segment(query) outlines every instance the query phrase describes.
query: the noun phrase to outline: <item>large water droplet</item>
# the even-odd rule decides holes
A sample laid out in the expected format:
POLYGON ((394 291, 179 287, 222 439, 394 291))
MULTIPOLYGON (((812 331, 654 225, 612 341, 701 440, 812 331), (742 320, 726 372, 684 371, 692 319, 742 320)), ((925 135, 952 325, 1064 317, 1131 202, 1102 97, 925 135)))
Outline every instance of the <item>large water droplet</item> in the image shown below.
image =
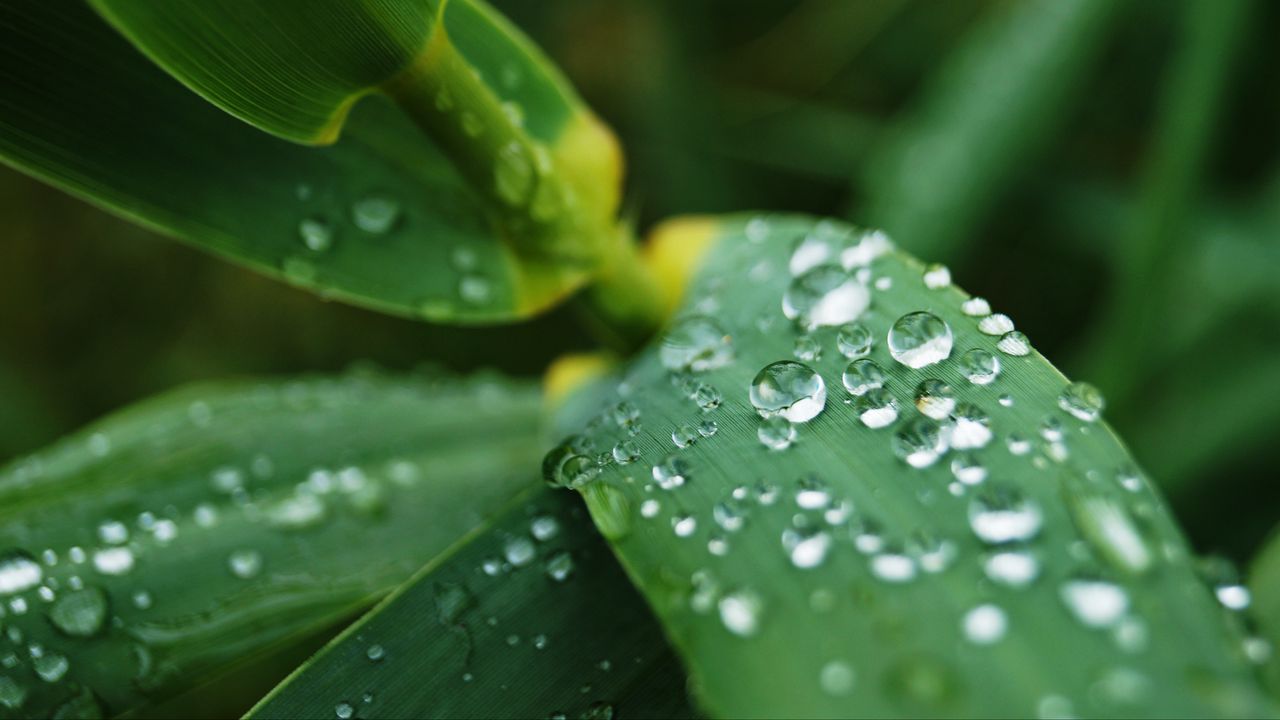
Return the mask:
POLYGON ((1072 382, 1063 391, 1058 399, 1058 403, 1061 408, 1073 416, 1085 422, 1096 422, 1105 406, 1105 401, 1100 391, 1091 384, 1083 382, 1072 382))
POLYGON ((1039 533, 1042 523, 1040 507, 1033 501, 1012 488, 996 486, 989 488, 972 499, 967 510, 971 528, 979 539, 990 544, 1000 544, 1030 540, 1039 533))
POLYGON ((394 227, 400 216, 401 210, 399 202, 389 197, 382 195, 369 195, 353 203, 351 209, 352 220, 359 229, 372 234, 383 234, 389 231, 394 227))
POLYGON ((894 359, 910 368, 916 369, 937 363, 947 358, 950 354, 953 342, 951 329, 943 320, 928 312, 914 312, 901 316, 892 326, 888 335, 888 344, 889 350, 894 359))
POLYGON ((764 367, 755 377, 749 389, 750 401, 760 415, 767 418, 779 415, 791 422, 806 422, 817 416, 825 408, 826 396, 825 382, 819 375, 806 365, 792 361, 779 361, 764 367))
POLYGON ((89 637, 95 635, 103 628, 108 609, 107 596, 102 590, 96 587, 87 587, 63 593, 49 609, 47 616, 52 625, 64 634, 75 637, 89 637))
POLYGON ((33 556, 24 551, 15 549, 0 554, 0 595, 4 595, 22 592, 34 587, 43 580, 43 569, 33 556))
POLYGON ((824 265, 815 268, 794 279, 784 294, 782 308, 785 316, 807 327, 834 326, 851 322, 860 316, 868 307, 870 300, 870 291, 865 286, 838 266, 824 265))
POLYGON ((732 363, 734 355, 730 336, 710 317, 694 315, 683 319, 670 328, 663 339, 659 354, 662 363, 668 370, 679 371, 704 372, 732 363))

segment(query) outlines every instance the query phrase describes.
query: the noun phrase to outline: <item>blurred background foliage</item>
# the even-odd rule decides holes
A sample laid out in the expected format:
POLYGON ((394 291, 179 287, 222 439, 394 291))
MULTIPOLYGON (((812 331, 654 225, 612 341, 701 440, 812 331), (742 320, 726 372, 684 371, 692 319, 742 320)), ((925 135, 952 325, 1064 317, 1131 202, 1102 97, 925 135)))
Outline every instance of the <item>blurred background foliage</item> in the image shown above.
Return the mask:
MULTIPOLYGON (((501 0, 495 4, 540 43, 620 136, 628 154, 627 214, 642 230, 672 214, 760 209, 842 216, 861 224, 886 226, 902 246, 926 259, 947 261, 960 285, 1012 316, 1040 350, 1070 375, 1095 381, 1109 398, 1108 417, 1171 498, 1199 548, 1244 561, 1275 522, 1280 500, 1273 453, 1280 413, 1280 94, 1274 75, 1280 64, 1280 4, 1239 0, 1073 0, 1069 2, 864 0, 501 0)), ((0 168, 0 460, 29 451, 110 410, 189 380, 341 369, 359 361, 399 370, 429 364, 464 370, 483 366, 532 377, 563 351, 592 346, 567 310, 511 327, 456 329, 398 320, 331 303, 179 246, 7 170, 0 168)))

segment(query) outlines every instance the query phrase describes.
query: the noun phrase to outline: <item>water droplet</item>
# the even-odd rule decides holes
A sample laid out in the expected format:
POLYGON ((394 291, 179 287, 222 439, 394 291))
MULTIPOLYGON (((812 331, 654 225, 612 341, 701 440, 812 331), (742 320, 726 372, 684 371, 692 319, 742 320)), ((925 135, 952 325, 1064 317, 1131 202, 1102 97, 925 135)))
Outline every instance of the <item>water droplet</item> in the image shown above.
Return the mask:
POLYGON ((888 347, 895 360, 908 367, 917 369, 940 362, 950 355, 953 340, 951 329, 943 320, 928 312, 914 312, 901 316, 892 326, 888 335, 888 347))
POLYGON ((984 481, 988 475, 988 469, 971 453, 961 453, 952 458, 950 467, 954 477, 961 483, 965 485, 975 485, 984 481))
POLYGON ((492 286, 489 280, 479 275, 465 275, 459 279, 458 288, 458 293, 463 302, 473 305, 480 305, 488 302, 492 294, 492 286))
POLYGON ((234 576, 243 579, 250 579, 256 577, 261 571, 263 564, 263 558, 258 551, 250 549, 243 549, 232 552, 228 559, 228 565, 234 576))
POLYGON ((793 566, 803 569, 815 568, 822 564, 831 546, 831 535, 824 530, 810 527, 799 529, 789 529, 783 532, 781 537, 783 546, 787 553, 793 566))
POLYGON ((640 506, 640 512, 643 518, 654 518, 661 510, 661 505, 658 500, 650 498, 643 501, 640 506))
POLYGON ((682 449, 692 445, 697 441, 700 436, 696 429, 690 425, 686 424, 679 427, 671 433, 671 438, 676 447, 682 449))
POLYGON ((784 450, 790 447, 795 440, 797 435, 796 427, 781 415, 762 419, 757 430, 757 436, 760 443, 771 450, 784 450))
POLYGON ((871 352, 874 342, 872 334, 868 328, 861 323, 851 323, 841 327, 837 334, 837 348, 842 355, 851 360, 865 357, 871 352))
POLYGON ((1018 433, 1011 433, 1006 439, 1006 445, 1010 453, 1015 456, 1022 456, 1027 454, 1031 449, 1031 443, 1027 438, 1018 433))
POLYGON ((883 581, 893 583, 903 583, 911 581, 916 577, 917 571, 915 560, 899 547, 889 548, 882 546, 881 550, 870 557, 870 567, 873 575, 883 581))
POLYGON ((1007 587, 1016 588, 1026 587, 1039 576, 1039 562, 1030 551, 1018 549, 1007 549, 993 552, 984 557, 983 566, 986 577, 993 582, 1007 587))
POLYGON ((693 516, 687 513, 680 513, 672 517, 672 527, 676 536, 681 537, 689 537, 697 530, 697 519, 693 516))
POLYGON ((24 703, 28 692, 26 688, 7 676, 0 676, 0 706, 12 710, 18 710, 24 703))
POLYGON ((896 456, 914 468, 924 468, 932 465, 947 451, 947 440, 938 423, 926 418, 917 417, 907 423, 894 433, 891 442, 892 450, 896 456))
POLYGON ((532 541, 525 537, 516 536, 507 539, 503 547, 503 555, 507 562, 517 568, 529 565, 536 557, 537 551, 532 541))
POLYGON ((14 549, 0 554, 0 595, 5 595, 23 592, 39 584, 43 579, 43 570, 35 558, 25 551, 14 549))
POLYGON ((97 531, 100 541, 106 544, 115 545, 119 545, 127 542, 129 535, 128 528, 122 522, 111 520, 100 524, 97 531))
POLYGON ((950 444, 953 449, 960 450, 967 450, 985 447, 989 443, 993 436, 990 426, 989 416, 977 406, 971 403, 961 403, 954 408, 952 416, 953 423, 950 434, 950 444))
POLYGON ((963 620, 963 629, 965 637, 971 642, 978 645, 989 645, 1000 641, 1006 634, 1008 623, 1006 614, 1001 608, 993 604, 983 604, 973 608, 966 613, 963 620))
POLYGON ((327 509, 325 502, 319 497, 307 491, 284 499, 268 507, 266 513, 269 524, 274 527, 295 530, 314 526, 323 520, 327 509))
POLYGON ((541 515, 534 518, 530 524, 530 534, 537 540, 541 542, 546 542, 553 539, 559 535, 560 531, 560 525, 554 516, 547 515, 541 515))
POLYGON ((923 273, 922 278, 924 285, 930 289, 939 289, 951 286, 951 274, 948 268, 944 265, 934 263, 928 266, 923 273))
POLYGON ((354 224, 363 231, 374 234, 383 234, 391 230, 399 219, 401 211, 399 202, 389 197, 381 195, 371 195, 358 200, 352 204, 351 213, 354 224))
POLYGON ((335 714, 338 720, 350 720, 353 718, 355 709, 353 705, 344 701, 336 704, 334 708, 335 714))
POLYGON ((823 265, 814 268, 795 278, 785 292, 782 302, 783 314, 789 319, 794 320, 808 328, 843 325, 857 319, 866 309, 870 302, 870 293, 867 287, 836 265, 823 265))
POLYGON ((793 349, 793 354, 797 359, 811 362, 815 362, 821 359, 822 355, 822 348, 820 344, 812 335, 807 334, 796 338, 793 349))
POLYGON ((752 591, 744 589, 728 593, 722 597, 717 604, 721 620, 726 629, 732 633, 741 637, 752 637, 758 632, 763 608, 763 603, 759 596, 752 591))
POLYGON ((843 240, 841 236, 828 232, 820 232, 816 230, 806 234, 797 241, 789 260, 789 271, 792 276, 800 276, 815 268, 838 260, 839 254, 842 248, 843 240))
POLYGON ((825 408, 826 390, 824 380, 809 367, 801 363, 790 361, 779 361, 766 366, 755 377, 749 389, 750 401, 760 415, 767 418, 779 415, 793 423, 806 422, 814 418, 825 408))
POLYGON ((1094 493, 1083 487, 1083 483, 1074 477, 1065 484, 1065 496, 1070 513, 1081 533, 1099 556, 1118 570, 1139 574, 1149 569, 1154 564, 1154 555, 1127 509, 1113 498, 1094 493))
POLYGON ((695 315, 685 318, 674 325, 664 336, 659 354, 662 363, 668 370, 677 371, 702 372, 725 366, 733 361, 734 355, 730 337, 717 322, 706 316, 695 315))
POLYGON ((1015 327, 1013 321, 1006 315, 998 313, 988 315, 979 321, 978 327, 981 332, 988 335, 1003 335, 1014 330, 1015 327))
POLYGON ((652 477, 659 487, 664 490, 671 490, 683 486, 688 478, 688 464, 681 458, 674 456, 669 456, 652 468, 652 477))
POLYGON ((1025 541, 1035 537, 1041 529, 1042 517, 1039 505, 1012 488, 1001 486, 992 486, 972 499, 968 509, 970 527, 979 539, 989 544, 1000 544, 1025 541))
POLYGON ((96 634, 103 628, 108 610, 107 597, 101 589, 94 587, 88 587, 78 590, 64 592, 50 608, 47 616, 52 625, 64 634, 74 637, 90 637, 96 634))
POLYGON ((373 644, 368 647, 366 651, 366 658, 372 662, 378 662, 384 659, 386 654, 384 647, 379 644, 373 644))
POLYGON ((852 667, 840 660, 833 660, 824 665, 819 674, 819 684, 823 691, 830 695, 837 696, 844 696, 849 694, 853 689, 857 677, 852 667))
POLYGON ((991 383, 998 377, 1000 370, 1000 363, 998 357, 983 349, 975 348, 966 352, 961 358, 962 371, 971 383, 977 385, 987 385, 991 383))
POLYGON ((508 205, 519 206, 525 204, 533 185, 534 177, 533 162, 527 149, 519 143, 513 141, 503 146, 497 153, 494 168, 494 188, 499 198, 508 205))
POLYGON ((944 420, 948 418, 956 406, 955 396, 950 386, 942 380, 934 379, 926 379, 917 386, 914 398, 917 409, 924 415, 937 420, 944 420))
POLYGON ((634 441, 624 440, 617 443, 614 447, 611 454, 615 462, 620 465, 625 465, 634 462, 640 458, 641 452, 639 447, 634 441))
POLYGON ((332 225, 325 219, 317 216, 313 216, 301 220, 298 227, 299 235, 306 247, 313 252, 322 252, 331 247, 334 237, 334 231, 332 225))
POLYGON ((96 550, 93 555, 93 565, 98 572, 107 575, 123 575, 128 573, 133 567, 136 558, 128 547, 112 547, 96 550))
POLYGON ((866 391, 858 397, 853 406, 854 411, 865 426, 872 429, 877 429, 885 427, 896 421, 898 417, 898 404, 891 394, 885 389, 880 386, 866 391))
POLYGON ((870 359, 858 359, 849 363, 842 375, 842 382, 848 392, 855 396, 862 395, 873 389, 881 388, 885 381, 885 373, 882 367, 870 359))
POLYGON ((694 391, 693 398, 696 403, 704 412, 713 410, 719 407, 722 402, 722 396, 719 390, 713 386, 705 383, 699 383, 694 391))
POLYGON ((1246 610, 1252 604, 1252 597, 1248 587, 1241 582, 1239 573, 1234 565, 1228 559, 1218 556, 1210 556, 1200 559, 1198 570, 1201 576, 1212 589, 1220 604, 1229 610, 1238 611, 1246 610))
POLYGON ((1007 394, 1003 394, 998 397, 998 401, 1001 406, 1006 407, 1012 407, 1014 404, 1014 399, 1011 395, 1007 394))
POLYGON ((1058 399, 1059 407, 1078 419, 1087 422, 1096 422, 1105 406, 1105 401, 1100 391, 1091 384, 1083 382, 1073 382, 1064 389, 1058 399))
POLYGON ((859 239, 841 252, 841 265, 847 270, 868 265, 877 258, 892 250, 893 244, 886 234, 879 230, 870 230, 862 233, 859 239))
POLYGON ((32 666, 39 678, 44 681, 50 683, 58 682, 65 676, 71 665, 65 656, 58 654, 42 654, 36 655, 33 651, 32 666))
POLYGON ((997 348, 1007 355, 1019 357, 1028 355, 1031 347, 1029 341, 1025 335, 1017 330, 1004 334, 997 343, 997 348))
POLYGON ((546 562, 545 566, 545 570, 548 577, 557 582, 563 582, 568 579, 572 572, 574 567, 573 559, 569 552, 562 550, 550 556, 546 562))
POLYGON ((1129 598, 1123 588, 1111 582, 1092 578, 1077 578, 1063 583, 1059 591, 1061 599, 1076 619, 1087 627, 1096 628, 1109 627, 1122 618, 1129 608, 1129 598))
POLYGON ((991 311, 989 303, 983 297, 972 297, 962 303, 961 308, 963 313, 968 316, 975 317, 981 317, 989 315, 991 311))

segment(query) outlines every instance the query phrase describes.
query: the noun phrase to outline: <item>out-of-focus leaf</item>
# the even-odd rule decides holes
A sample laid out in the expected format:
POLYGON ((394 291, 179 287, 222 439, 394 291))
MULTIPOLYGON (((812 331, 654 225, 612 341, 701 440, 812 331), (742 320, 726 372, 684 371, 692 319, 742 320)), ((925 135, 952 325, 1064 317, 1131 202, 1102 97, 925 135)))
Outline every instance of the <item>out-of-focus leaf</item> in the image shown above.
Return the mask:
POLYGON ((527 494, 493 524, 438 558, 286 680, 248 715, 255 718, 304 718, 333 716, 350 707, 358 717, 466 717, 489 718, 577 717, 691 717, 682 673, 656 622, 574 497, 542 488, 527 494))
POLYGON ((715 240, 666 337, 630 364, 596 418, 543 462, 553 481, 579 486, 593 517, 657 613, 685 662, 700 704, 717 717, 849 717, 1078 715, 1083 716, 1256 715, 1274 711, 1244 655, 1243 641, 1189 561, 1190 551, 1162 501, 1097 412, 1102 404, 1089 387, 1070 383, 1015 332, 996 334, 1007 321, 951 285, 946 271, 887 248, 884 235, 797 217, 738 218, 686 224, 699 238, 671 230, 658 236, 691 248, 715 240), (763 368, 808 357, 770 388, 760 380, 763 368), (846 328, 845 351, 877 366, 849 365, 834 325, 853 320, 867 335, 846 328), (616 446, 620 461, 599 469, 583 460, 616 446), (765 425, 753 403, 795 422, 765 425))
POLYGON ((183 79, 229 109, 293 139, 334 140, 338 122, 346 116, 341 139, 326 149, 307 148, 268 135, 218 110, 157 68, 83 4, 17 0, 0 7, 0 157, 16 167, 131 219, 241 263, 342 300, 397 314, 460 322, 491 322, 530 315, 557 302, 588 279, 607 255, 628 252, 629 244, 612 223, 619 185, 618 151, 612 138, 518 33, 485 7, 469 2, 450 2, 443 31, 430 34, 452 50, 445 76, 464 85, 443 111, 421 96, 433 75, 413 64, 390 77, 379 75, 399 59, 411 35, 437 25, 405 20, 404 4, 292 3, 103 3, 143 46, 183 79), (396 83, 395 102, 380 94, 358 103, 341 93, 376 76, 396 83), (383 13, 394 15, 379 36, 372 25, 383 13), (338 14, 362 31, 328 25, 338 14), (316 33, 310 46, 291 33, 316 33), (264 53, 279 55, 268 68, 264 53), (482 130, 474 140, 463 127, 482 130))
POLYGON ((1067 107, 1080 88, 1081 80, 1103 49, 1108 29, 1127 3, 1110 0, 1070 0, 1062 3, 1036 0, 993 7, 988 18, 965 38, 953 55, 947 59, 900 130, 865 166, 859 179, 868 206, 856 212, 888 230, 913 252, 945 262, 962 258, 961 246, 994 203, 1061 127, 1067 107))
POLYGON ((46 718, 69 702, 86 702, 114 715, 189 688, 256 654, 327 626, 367 606, 498 511, 528 485, 529 466, 538 459, 540 394, 531 386, 493 379, 419 379, 353 375, 344 378, 200 385, 168 394, 112 416, 0 472, 0 590, 8 648, 0 652, 0 706, 9 714, 46 718))
POLYGON ((1160 344, 1168 318, 1167 305, 1178 287, 1171 282, 1190 236, 1188 231, 1204 163, 1212 142, 1241 38, 1248 28, 1252 0, 1226 0, 1212 3, 1188 2, 1183 6, 1181 46, 1171 65, 1141 193, 1128 230, 1117 243, 1113 276, 1114 288, 1092 343, 1083 344, 1089 375, 1118 397, 1126 398, 1135 392, 1148 366, 1147 350, 1160 344))

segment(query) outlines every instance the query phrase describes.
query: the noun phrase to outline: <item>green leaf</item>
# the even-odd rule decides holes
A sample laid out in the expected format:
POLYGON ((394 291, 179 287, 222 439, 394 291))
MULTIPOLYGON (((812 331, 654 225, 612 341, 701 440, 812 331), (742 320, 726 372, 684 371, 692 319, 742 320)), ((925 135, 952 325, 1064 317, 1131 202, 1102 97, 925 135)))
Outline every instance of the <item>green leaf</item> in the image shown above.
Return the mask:
POLYGON ((974 716, 1229 716, 1273 713, 1242 652, 1242 641, 1190 564, 1188 546, 1160 498, 1106 424, 1097 420, 1092 392, 1067 380, 1017 334, 982 333, 976 305, 943 272, 890 249, 882 234, 799 217, 734 218, 665 231, 664 241, 688 248, 714 242, 666 338, 630 364, 595 419, 543 462, 552 480, 581 488, 593 517, 656 612, 686 663, 697 698, 710 714, 723 717, 974 716), (847 322, 867 298, 871 306, 857 317, 873 342, 868 357, 884 374, 883 390, 853 397, 841 378, 850 361, 838 351, 838 328, 824 326, 804 335, 785 315, 784 293, 810 322, 847 322), (765 426, 748 397, 761 369, 814 351, 822 352, 792 376, 803 393, 759 395, 796 420, 794 444, 784 450, 766 448, 758 434, 781 438, 789 426, 765 426), (888 350, 890 327, 921 311, 915 326, 929 332, 898 335, 901 361, 888 350), (582 460, 626 442, 615 457, 636 460, 598 468, 582 460), (990 357, 1000 362, 999 375, 983 385, 990 357), (897 418, 885 425, 884 403, 894 401, 897 418), (816 377, 824 381, 825 401, 817 400, 816 377), (918 401, 921 384, 941 383, 918 401), (803 294, 828 279, 826 292, 803 294))
POLYGON ((0 595, 5 603, 3 621, 11 646, 0 654, 0 702, 7 712, 49 717, 63 704, 85 696, 111 715, 137 708, 191 687, 259 653, 332 625, 373 602, 487 519, 529 485, 529 468, 539 453, 540 393, 529 385, 482 378, 469 381, 353 375, 335 379, 207 384, 180 390, 118 413, 0 472, 0 595))
POLYGON ((547 309, 630 250, 629 240, 613 223, 619 185, 618 153, 613 139, 516 32, 481 5, 452 2, 445 23, 451 31, 430 36, 454 40, 447 73, 436 75, 414 64, 388 79, 388 90, 358 102, 337 99, 341 90, 378 75, 399 59, 411 29, 435 28, 379 15, 408 6, 275 3, 252 7, 222 3, 102 3, 157 60, 212 99, 269 129, 298 138, 311 126, 318 140, 334 140, 314 124, 336 102, 347 116, 341 138, 328 148, 309 148, 272 137, 218 110, 156 67, 82 4, 18 0, 0 10, 0 159, 105 208, 207 250, 338 299, 400 315, 466 323, 502 321, 547 309), (450 112, 435 111, 427 81, 462 83, 450 112), (477 113, 482 143, 461 130, 463 112, 477 113), (263 52, 286 53, 265 72, 252 73, 263 52), (496 197, 500 179, 518 201, 510 205, 496 197), (363 30, 325 25, 340 14, 363 30), (503 172, 490 153, 509 150, 503 172), (386 19, 383 36, 369 24, 386 19), (173 58, 179 46, 194 55, 173 58), (536 154, 541 166, 524 168, 536 154), (524 126, 511 119, 523 112, 524 126))
POLYGON ((248 715, 255 718, 329 717, 346 702, 361 717, 555 717, 630 717, 659 718, 692 716, 684 689, 684 676, 653 617, 574 497, 539 487, 525 494, 500 518, 438 558, 286 680, 248 715))
POLYGON ((1109 0, 1073 0, 1069 2, 1024 2, 992 7, 975 30, 970 32, 928 85, 919 104, 892 138, 866 163, 858 177, 868 204, 858 211, 884 227, 915 253, 945 261, 959 261, 962 246, 996 200, 1018 177, 1020 170, 1046 146, 1069 115, 1065 110, 1082 87, 1082 79, 1101 54, 1110 27, 1127 5, 1109 0))

